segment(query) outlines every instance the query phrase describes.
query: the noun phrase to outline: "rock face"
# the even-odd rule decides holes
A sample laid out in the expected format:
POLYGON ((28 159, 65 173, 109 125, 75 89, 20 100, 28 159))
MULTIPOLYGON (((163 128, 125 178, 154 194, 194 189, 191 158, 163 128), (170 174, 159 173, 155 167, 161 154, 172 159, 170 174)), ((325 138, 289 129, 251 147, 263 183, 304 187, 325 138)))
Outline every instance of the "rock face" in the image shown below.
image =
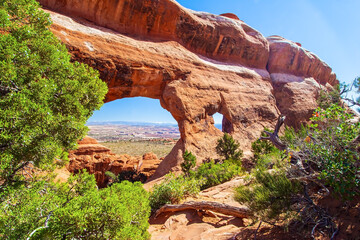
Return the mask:
POLYGON ((287 124, 298 128, 305 120, 310 118, 314 110, 317 106, 316 100, 319 93, 319 89, 323 88, 328 89, 332 86, 338 84, 336 76, 328 65, 322 61, 314 54, 301 47, 301 44, 293 42, 278 36, 272 36, 267 38, 270 44, 270 55, 267 66, 267 69, 270 75, 274 89, 274 95, 276 99, 278 108, 282 114, 287 116, 286 123, 287 124))
POLYGON ((264 127, 272 127, 279 114, 287 114, 289 124, 295 126, 307 120, 311 112, 316 106, 316 99, 320 86, 328 87, 336 83, 336 77, 328 66, 313 54, 303 49, 300 45, 279 37, 271 37, 267 39, 260 33, 238 19, 232 14, 217 15, 195 12, 184 8, 172 0, 139 1, 135 0, 78 1, 74 0, 39 0, 43 6, 52 10, 51 15, 53 21, 52 30, 59 39, 66 44, 74 60, 86 63, 100 71, 100 76, 108 85, 109 91, 106 97, 106 102, 121 98, 142 96, 159 99, 162 107, 169 111, 178 123, 181 137, 172 151, 158 167, 155 177, 161 176, 172 169, 177 170, 182 160, 182 153, 186 149, 196 155, 199 164, 204 158, 216 158, 215 145, 222 132, 215 127, 212 115, 219 111, 224 117, 223 122, 224 130, 239 140, 242 148, 246 150, 250 148, 250 143, 257 138, 264 127), (67 15, 61 15, 54 10, 67 15))
POLYGON ((78 142, 78 149, 70 152, 69 157, 69 163, 67 167, 68 171, 72 173, 77 173, 83 169, 86 169, 89 173, 94 174, 98 187, 105 187, 109 180, 109 179, 105 174, 106 171, 110 171, 116 175, 123 171, 136 170, 139 172, 143 173, 148 177, 154 174, 161 160, 160 161, 154 153, 147 153, 140 157, 134 157, 127 155, 120 155, 112 153, 110 149, 100 144, 95 139, 88 137, 86 137, 78 142))

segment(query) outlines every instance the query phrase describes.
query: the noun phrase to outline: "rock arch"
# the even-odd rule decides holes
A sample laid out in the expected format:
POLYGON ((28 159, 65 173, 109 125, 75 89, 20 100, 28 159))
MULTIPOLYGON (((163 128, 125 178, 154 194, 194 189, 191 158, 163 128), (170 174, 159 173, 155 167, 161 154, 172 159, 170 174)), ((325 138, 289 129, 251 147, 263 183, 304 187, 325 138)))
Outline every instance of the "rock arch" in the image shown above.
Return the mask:
POLYGON ((223 114, 225 129, 240 141, 242 148, 249 149, 251 141, 256 139, 265 126, 270 127, 276 120, 280 112, 290 115, 289 120, 298 122, 306 121, 307 114, 316 107, 316 93, 319 87, 315 83, 328 87, 336 83, 336 77, 328 66, 317 57, 297 44, 277 36, 266 39, 263 35, 241 21, 211 14, 195 12, 185 9, 172 0, 155 0, 156 8, 145 1, 129 0, 85 1, 81 2, 73 0, 39 0, 43 5, 56 11, 60 11, 72 17, 50 12, 53 20, 52 31, 67 46, 74 60, 86 63, 100 71, 101 78, 108 84, 109 92, 106 97, 106 102, 121 98, 142 96, 159 99, 162 107, 169 111, 178 123, 181 134, 181 138, 171 152, 160 165, 155 176, 160 176, 172 169, 177 169, 182 159, 182 152, 187 149, 196 155, 199 163, 205 158, 216 157, 215 149, 216 141, 223 133, 214 127, 211 115, 217 112, 223 114))

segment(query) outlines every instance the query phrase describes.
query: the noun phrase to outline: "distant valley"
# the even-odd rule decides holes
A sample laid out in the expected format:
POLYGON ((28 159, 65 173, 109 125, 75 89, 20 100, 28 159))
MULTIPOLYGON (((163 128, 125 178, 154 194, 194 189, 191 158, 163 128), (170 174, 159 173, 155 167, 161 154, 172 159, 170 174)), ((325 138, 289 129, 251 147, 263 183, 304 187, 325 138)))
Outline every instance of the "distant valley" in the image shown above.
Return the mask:
MULTIPOLYGON (((176 140, 180 138, 180 134, 177 123, 160 123, 138 122, 116 121, 111 121, 107 122, 88 122, 87 125, 89 129, 88 135, 96 139, 100 142, 118 141, 129 140, 133 140, 137 141, 142 140, 163 139, 176 140)), ((221 129, 221 124, 214 124, 217 128, 221 129)))

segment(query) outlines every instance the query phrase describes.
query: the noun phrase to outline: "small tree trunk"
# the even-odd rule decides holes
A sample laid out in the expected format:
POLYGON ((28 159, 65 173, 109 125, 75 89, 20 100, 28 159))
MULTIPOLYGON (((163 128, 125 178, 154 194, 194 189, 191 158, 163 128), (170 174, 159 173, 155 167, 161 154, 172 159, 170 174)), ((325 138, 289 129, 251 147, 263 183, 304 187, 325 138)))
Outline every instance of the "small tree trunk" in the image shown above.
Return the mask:
POLYGON ((226 215, 228 215, 241 218, 247 218, 253 215, 251 214, 250 210, 246 207, 237 207, 215 202, 202 201, 200 202, 191 201, 189 202, 184 202, 186 203, 176 205, 168 204, 165 205, 158 210, 157 211, 155 215, 155 218, 159 216, 161 213, 168 212, 175 212, 192 209, 193 210, 209 210, 226 215))
POLYGON ((283 143, 281 141, 278 135, 280 128, 284 123, 286 117, 284 116, 279 116, 278 120, 273 133, 267 131, 263 131, 270 137, 260 137, 260 140, 268 140, 272 142, 276 148, 277 148, 282 151, 285 150, 287 150, 287 146, 283 143))

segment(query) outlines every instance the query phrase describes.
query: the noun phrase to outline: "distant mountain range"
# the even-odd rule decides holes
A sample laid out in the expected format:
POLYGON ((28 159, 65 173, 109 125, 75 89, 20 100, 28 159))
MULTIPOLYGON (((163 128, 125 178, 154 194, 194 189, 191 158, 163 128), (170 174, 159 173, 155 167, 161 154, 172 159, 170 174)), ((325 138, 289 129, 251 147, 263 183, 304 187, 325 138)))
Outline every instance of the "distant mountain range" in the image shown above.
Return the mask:
POLYGON ((177 123, 172 123, 154 122, 143 122, 125 121, 95 121, 91 122, 87 122, 86 124, 87 126, 96 125, 118 125, 137 126, 151 126, 155 125, 162 126, 177 126, 177 123))
MULTIPOLYGON (((124 121, 93 121, 91 122, 87 122, 86 124, 87 126, 100 125, 117 125, 136 126, 163 126, 172 126, 170 127, 178 126, 178 124, 176 123, 172 123, 154 122, 142 122, 124 121)), ((215 127, 221 130, 222 130, 222 124, 214 124, 215 127)))

